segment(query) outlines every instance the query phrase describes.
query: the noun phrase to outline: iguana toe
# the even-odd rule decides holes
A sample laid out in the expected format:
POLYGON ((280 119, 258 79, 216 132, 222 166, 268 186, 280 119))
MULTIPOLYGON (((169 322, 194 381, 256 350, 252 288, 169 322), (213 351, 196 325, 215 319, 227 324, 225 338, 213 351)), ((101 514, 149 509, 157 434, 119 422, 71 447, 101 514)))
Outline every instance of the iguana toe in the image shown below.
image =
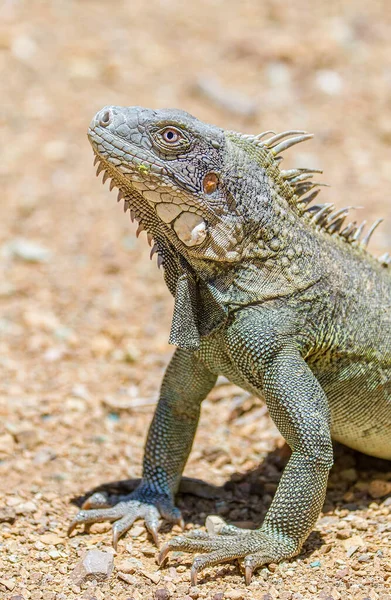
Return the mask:
POLYGON ((80 524, 87 526, 91 525, 95 523, 107 521, 115 521, 123 516, 121 502, 114 507, 98 509, 84 510, 80 510, 72 521, 68 529, 68 535, 71 535, 75 528, 80 524))
POLYGON ((191 585, 196 585, 198 574, 202 569, 235 559, 244 559, 245 577, 247 586, 250 582, 254 571, 261 566, 273 562, 278 562, 295 554, 297 550, 292 547, 289 543, 282 540, 278 540, 262 531, 257 530, 234 534, 212 535, 193 534, 184 536, 177 536, 164 545, 159 555, 159 564, 163 564, 167 557, 169 552, 173 550, 201 554, 194 559, 191 571, 191 585))
POLYGON ((158 532, 160 525, 161 517, 170 522, 177 524, 183 525, 183 521, 180 511, 172 504, 168 498, 162 498, 158 497, 150 498, 136 491, 129 496, 127 500, 121 500, 114 506, 107 507, 108 502, 113 502, 112 498, 108 499, 105 494, 98 493, 94 495, 84 503, 83 508, 75 517, 68 528, 68 536, 72 533, 78 525, 84 525, 86 530, 94 523, 108 521, 115 522, 113 526, 113 545, 116 550, 118 541, 132 526, 137 519, 144 519, 145 525, 147 529, 152 536, 154 542, 158 547, 158 532))

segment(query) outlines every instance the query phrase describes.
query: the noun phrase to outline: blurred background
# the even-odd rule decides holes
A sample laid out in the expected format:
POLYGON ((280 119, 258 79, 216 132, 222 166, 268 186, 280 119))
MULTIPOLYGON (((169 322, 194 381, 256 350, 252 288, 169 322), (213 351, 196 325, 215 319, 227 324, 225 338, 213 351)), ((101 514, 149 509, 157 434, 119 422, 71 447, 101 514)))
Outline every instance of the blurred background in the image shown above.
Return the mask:
MULTIPOLYGON (((256 134, 264 130, 303 129, 315 133, 315 139, 287 152, 284 165, 324 168, 323 180, 332 186, 321 191, 323 201, 363 207, 357 218, 386 219, 370 243, 372 251, 379 254, 391 249, 391 13, 389 0, 326 0, 315 2, 308 0, 199 0, 193 3, 176 0, 78 0, 3 0, 0 6, 0 183, 0 503, 12 506, 21 502, 47 506, 39 526, 63 531, 68 519, 70 496, 103 481, 140 475, 143 444, 163 370, 173 349, 167 345, 172 302, 149 251, 144 234, 136 242, 135 229, 107 189, 95 177, 92 152, 85 133, 95 111, 108 104, 180 108, 222 127, 256 134)), ((206 404, 198 443, 189 462, 188 474, 213 477, 221 483, 234 472, 251 469, 282 442, 262 407, 255 408, 257 423, 237 421, 238 393, 228 385, 206 404), (213 408, 213 401, 221 398, 219 412, 213 408), (211 445, 219 451, 208 453, 205 448, 211 445)), ((22 516, 24 527, 37 526, 22 516)))

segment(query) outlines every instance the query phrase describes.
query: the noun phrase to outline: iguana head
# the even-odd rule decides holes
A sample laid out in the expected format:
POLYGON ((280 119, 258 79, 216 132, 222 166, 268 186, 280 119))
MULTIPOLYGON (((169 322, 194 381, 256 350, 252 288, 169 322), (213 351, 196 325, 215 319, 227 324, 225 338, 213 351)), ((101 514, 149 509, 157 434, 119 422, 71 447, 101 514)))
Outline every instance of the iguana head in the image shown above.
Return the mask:
MULTIPOLYGON (((245 203, 243 194, 239 194, 241 171, 246 168, 245 154, 240 158, 230 157, 227 148, 229 142, 223 130, 204 123, 180 110, 151 110, 138 107, 124 108, 106 107, 96 115, 90 126, 89 137, 99 162, 98 172, 105 170, 105 178, 112 177, 112 185, 120 189, 119 197, 124 199, 125 207, 156 240, 159 254, 164 255, 165 245, 171 245, 191 263, 193 259, 227 262, 239 261, 245 248, 245 227, 249 219, 254 220, 254 203, 245 203)), ((268 194, 268 187, 264 184, 264 195, 268 194)), ((247 180, 243 185, 250 186, 251 182, 247 180)))

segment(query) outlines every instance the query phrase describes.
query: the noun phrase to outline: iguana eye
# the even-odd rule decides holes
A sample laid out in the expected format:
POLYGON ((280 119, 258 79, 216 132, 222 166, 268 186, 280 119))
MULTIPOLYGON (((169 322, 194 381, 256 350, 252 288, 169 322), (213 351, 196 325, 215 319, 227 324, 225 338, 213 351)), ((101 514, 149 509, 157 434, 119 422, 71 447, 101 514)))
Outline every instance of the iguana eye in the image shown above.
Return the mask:
POLYGON ((151 136, 156 146, 161 150, 170 154, 177 154, 181 152, 185 152, 191 145, 189 137, 187 133, 178 128, 173 125, 168 125, 168 124, 156 130, 152 129, 151 136))
POLYGON ((171 127, 166 127, 161 133, 163 140, 167 143, 172 144, 176 144, 182 137, 179 131, 171 127))

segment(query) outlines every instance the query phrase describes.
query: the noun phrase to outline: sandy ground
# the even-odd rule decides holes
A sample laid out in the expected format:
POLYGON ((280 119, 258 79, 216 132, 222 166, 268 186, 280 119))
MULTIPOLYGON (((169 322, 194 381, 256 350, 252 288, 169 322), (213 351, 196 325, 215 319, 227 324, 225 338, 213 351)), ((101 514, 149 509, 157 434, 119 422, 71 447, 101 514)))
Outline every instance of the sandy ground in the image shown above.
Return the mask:
MULTIPOLYGON (((390 222, 391 164, 391 13, 388 0, 308 2, 211 0, 183 3, 176 0, 137 0, 109 3, 97 0, 3 0, 0 9, 1 184, 0 229, 0 598, 19 600, 114 599, 306 599, 390 599, 391 569, 391 467, 339 447, 323 514, 299 557, 261 570, 247 589, 237 564, 206 570, 196 589, 189 587, 190 556, 175 553, 166 568, 157 570, 154 548, 140 521, 119 545, 111 578, 77 585, 71 574, 87 549, 110 551, 110 526, 94 525, 89 533, 66 538, 67 525, 78 507, 71 501, 102 483, 140 476, 145 434, 152 415, 161 377, 172 350, 167 343, 172 303, 155 263, 150 261, 146 239, 135 240, 135 229, 115 203, 115 197, 96 180, 86 130, 92 115, 105 104, 182 107, 200 118, 227 128, 256 133, 266 129, 305 129, 317 133, 314 141, 289 152, 286 165, 322 167, 332 188, 322 191, 323 200, 363 207, 358 218, 387 219, 372 241, 372 251, 379 254, 391 248, 390 222)), ((237 524, 259 523, 269 505, 287 455, 284 443, 261 403, 223 382, 205 402, 200 427, 185 474, 224 486, 217 498, 199 499, 187 494, 177 500, 189 527, 203 525, 206 515, 214 512, 237 524)), ((172 535, 165 526, 162 541, 172 535)))

